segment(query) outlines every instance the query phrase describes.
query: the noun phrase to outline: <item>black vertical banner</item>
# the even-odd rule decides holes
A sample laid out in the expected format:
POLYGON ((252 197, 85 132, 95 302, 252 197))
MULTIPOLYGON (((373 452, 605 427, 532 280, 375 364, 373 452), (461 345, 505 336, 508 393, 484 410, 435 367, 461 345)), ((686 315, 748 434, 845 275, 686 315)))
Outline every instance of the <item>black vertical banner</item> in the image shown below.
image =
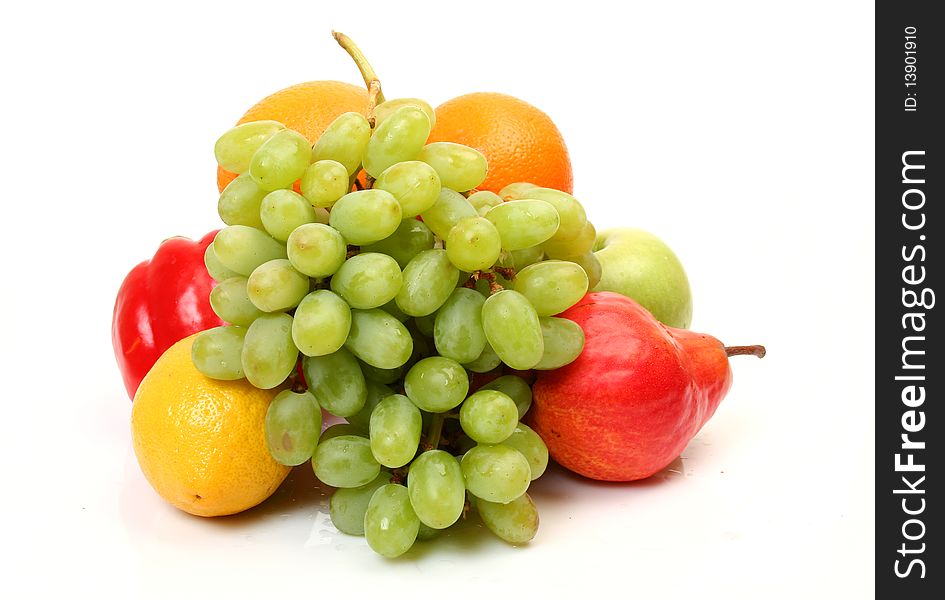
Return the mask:
POLYGON ((941 598, 945 584, 945 566, 942 562, 943 476, 945 377, 943 313, 945 269, 942 252, 944 231, 940 207, 945 200, 945 157, 942 124, 945 120, 945 97, 942 92, 945 67, 942 50, 945 39, 945 21, 933 14, 933 7, 941 9, 941 3, 879 1, 876 10, 876 338, 876 537, 875 558, 877 598, 941 598))

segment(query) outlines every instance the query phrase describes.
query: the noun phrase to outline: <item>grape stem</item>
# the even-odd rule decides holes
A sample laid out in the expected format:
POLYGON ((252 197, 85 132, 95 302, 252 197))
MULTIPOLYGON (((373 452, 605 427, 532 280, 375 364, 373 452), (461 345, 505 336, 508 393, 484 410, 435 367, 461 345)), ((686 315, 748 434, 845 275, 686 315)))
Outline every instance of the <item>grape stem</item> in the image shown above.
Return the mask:
POLYGON ((406 481, 407 471, 405 468, 394 468, 391 472, 391 478, 389 482, 392 484, 402 484, 406 481))
MULTIPOLYGON (((482 270, 472 272, 464 286, 475 290, 475 284, 481 279, 489 281, 490 295, 503 290, 503 286, 496 281, 495 273, 489 271, 482 270)), ((494 267, 494 270, 499 271, 499 269, 505 270, 505 268, 499 267, 494 267)), ((509 270, 510 274, 514 279, 514 270, 509 270)), ((505 276, 503 272, 499 272, 504 276, 505 276)))
POLYGON ((382 103, 385 99, 382 90, 380 81, 376 73, 361 50, 350 37, 340 32, 332 31, 332 36, 337 42, 349 55, 353 59, 361 74, 368 91, 369 98, 368 113, 368 117, 373 129, 374 121, 373 112, 376 105, 382 103))
POLYGON ((726 346, 724 347, 727 357, 742 355, 752 355, 762 359, 766 354, 766 350, 764 346, 760 345, 751 345, 749 346, 726 346))
POLYGON ((291 390, 296 393, 302 393, 308 390, 306 383, 299 377, 298 362, 287 380, 287 381, 291 390))
POLYGON ((442 432, 442 428, 445 420, 443 413, 434 413, 431 422, 425 445, 426 446, 425 450, 429 450, 438 448, 442 432))
POLYGON ((497 265, 493 267, 493 271, 497 273, 509 281, 514 281, 516 274, 516 270, 512 267, 503 267, 497 265))
POLYGON ((487 280, 489 283, 490 295, 495 294, 504 289, 503 286, 496 281, 495 273, 488 271, 478 271, 478 278, 487 280))

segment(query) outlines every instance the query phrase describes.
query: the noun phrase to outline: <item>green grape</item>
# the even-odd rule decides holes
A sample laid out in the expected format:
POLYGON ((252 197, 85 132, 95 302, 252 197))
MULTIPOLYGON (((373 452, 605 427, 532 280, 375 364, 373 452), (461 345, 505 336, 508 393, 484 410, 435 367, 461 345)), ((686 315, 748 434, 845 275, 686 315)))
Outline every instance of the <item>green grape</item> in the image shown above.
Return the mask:
MULTIPOLYGON (((422 418, 419 410, 405 395, 395 394, 382 399, 373 410, 369 424, 371 449, 376 460, 382 465, 393 468, 403 467, 413 459, 418 449, 422 425, 422 418)), ((416 463, 410 466, 412 471, 416 463)))
POLYGON ((485 217, 494 224, 500 235, 503 248, 510 251, 528 248, 541 243, 551 238, 559 228, 559 215, 552 204, 537 200, 515 200, 504 203, 493 208, 486 213, 485 217))
POLYGON ((588 289, 592 290, 599 284, 602 274, 602 267, 594 252, 589 252, 585 254, 577 257, 571 257, 569 260, 582 267, 587 275, 588 281, 588 289))
POLYGON ((341 163, 349 176, 353 176, 359 169, 371 136, 371 126, 367 120, 361 113, 349 112, 338 116, 324 131, 312 147, 312 161, 332 160, 341 163))
POLYGON ((433 233, 425 223, 413 218, 408 218, 403 220, 395 231, 388 237, 373 244, 362 246, 362 252, 377 252, 389 255, 396 261, 401 269, 405 268, 409 261, 421 251, 433 249, 435 241, 433 233))
POLYGON ((429 412, 446 412, 462 403, 468 391, 469 381, 465 369, 453 359, 435 356, 420 360, 408 370, 404 384, 406 395, 422 410, 429 412))
POLYGON ((408 494, 412 508, 422 523, 434 529, 443 529, 455 523, 462 514, 465 503, 465 484, 460 466, 456 459, 445 451, 435 449, 424 452, 411 463, 407 481, 408 494))
POLYGON ((460 412, 460 423, 463 430, 469 437, 482 444, 497 444, 509 437, 513 432, 518 422, 518 412, 515 402, 507 395, 499 391, 489 389, 478 391, 467 398, 463 403, 460 412))
POLYGON ((417 156, 418 160, 428 163, 437 171, 443 186, 460 192, 471 190, 481 184, 486 178, 488 167, 485 156, 477 150, 468 146, 452 142, 435 142, 425 145, 417 156))
POLYGON ((368 175, 376 178, 385 170, 396 163, 413 160, 421 150, 431 130, 430 120, 421 109, 409 105, 398 108, 375 128, 366 149, 363 160, 363 166, 368 175))
POLYGON ((483 306, 482 314, 484 331, 491 346, 506 365, 519 370, 531 369, 541 359, 544 350, 541 329, 537 313, 527 298, 517 291, 505 289, 487 298, 483 306))
POLYGON ((542 244, 542 249, 547 256, 552 259, 565 259, 572 260, 572 257, 580 256, 588 253, 592 251, 596 242, 597 235, 596 230, 591 222, 587 221, 581 229, 577 236, 573 238, 564 240, 560 240, 553 238, 548 240, 542 244))
POLYGON ((330 214, 328 210, 324 208, 318 207, 314 207, 315 215, 315 223, 318 223, 327 225, 329 224, 330 214))
POLYGON ((367 438, 367 428, 358 426, 348 423, 336 423, 326 428, 321 434, 319 438, 319 444, 323 443, 328 440, 337 437, 345 435, 353 435, 367 438))
POLYGON ((450 231, 446 239, 446 250, 451 262, 459 269, 470 272, 490 268, 495 264, 501 251, 501 241, 498 231, 492 223, 483 217, 468 217, 460 220, 450 231))
POLYGON ((431 540, 438 536, 440 530, 435 529, 428 526, 421 522, 420 526, 418 531, 417 540, 422 542, 431 540))
POLYGON ((436 313, 433 336, 437 350, 441 356, 453 359, 460 363, 469 363, 475 361, 483 352, 487 343, 482 324, 482 308, 485 298, 474 290, 466 288, 455 288, 451 295, 436 313))
POLYGON ((302 362, 304 376, 310 390, 324 409, 336 416, 345 417, 355 414, 365 405, 367 394, 366 382, 357 360, 346 348, 342 347, 332 354, 321 356, 309 356, 304 358, 302 362))
POLYGON ((265 433, 270 454, 279 463, 288 466, 297 466, 311 459, 319 439, 322 423, 322 415, 321 410, 314 396, 308 392, 296 393, 290 390, 282 390, 270 403, 265 420, 265 433))
POLYGON ((435 124, 436 118, 434 109, 425 101, 417 98, 398 98, 387 100, 379 104, 374 108, 375 126, 379 125, 390 116, 398 109, 404 106, 412 106, 418 108, 423 111, 430 121, 431 129, 435 124))
POLYGON ((588 290, 588 278, 583 268, 572 262, 556 260, 550 260, 529 265, 517 273, 514 284, 514 289, 524 295, 530 302, 539 316, 550 316, 562 312, 582 299, 588 290))
POLYGON ((461 461, 462 456, 472 448, 478 444, 473 439, 463 433, 458 436, 451 446, 458 452, 457 459, 461 461))
POLYGON ((229 225, 244 225, 263 230, 263 224, 260 217, 260 210, 263 199, 268 192, 260 187, 248 174, 242 174, 231 181, 224 189, 219 198, 218 205, 218 213, 223 222, 229 225))
POLYGON ((213 244, 215 254, 223 266, 239 275, 248 276, 260 265, 270 260, 286 258, 286 247, 259 229, 242 225, 232 225, 222 229, 216 234, 213 244))
POLYGON ((388 369, 381 369, 368 364, 362 361, 361 364, 362 371, 369 382, 375 382, 381 384, 392 384, 401 378, 405 370, 404 366, 388 369))
POLYGON ((329 504, 329 513, 333 524, 339 531, 351 535, 364 536, 364 517, 371 498, 376 490, 389 483, 392 473, 382 470, 375 479, 365 485, 352 488, 339 488, 332 494, 329 504))
POLYGON ((384 254, 373 252, 367 252, 353 256, 345 261, 331 279, 331 289, 345 299, 352 308, 361 309, 369 309, 379 307, 394 299, 402 284, 402 276, 401 269, 393 258, 384 254))
POLYGON ((396 305, 396 301, 392 300, 384 304, 380 308, 392 316, 403 322, 410 318, 410 316, 402 312, 398 306, 396 305))
POLYGON ((518 412, 518 418, 521 419, 530 407, 532 402, 532 390, 528 383, 522 378, 516 375, 504 375, 483 385, 479 390, 497 390, 509 396, 515 402, 518 412))
POLYGON ((512 251, 508 253, 508 258, 504 261, 500 261, 501 266, 511 267, 518 271, 530 265, 541 261, 544 257, 544 253, 541 246, 533 246, 526 248, 512 251))
POLYGON ((435 170, 428 164, 418 161, 407 161, 394 164, 382 172, 375 182, 373 188, 386 190, 393 195, 401 205, 403 217, 408 218, 415 217, 432 206, 436 202, 441 189, 441 185, 439 177, 435 170))
POLYGON ((476 497, 492 502, 505 503, 510 502, 525 493, 531 480, 530 466, 526 458, 517 450, 502 444, 495 445, 478 445, 465 453, 461 465, 467 488, 476 497))
POLYGON ((292 186, 294 182, 300 178, 311 161, 312 152, 310 143, 304 136, 294 130, 284 129, 277 132, 264 142, 253 155, 249 167, 248 172, 257 184, 262 188, 269 191, 292 186))
POLYGON ((424 222, 440 239, 446 239, 451 229, 463 218, 479 216, 476 209, 459 193, 451 189, 444 187, 439 192, 437 200, 431 207, 420 214, 424 222))
POLYGON ((460 271, 450 262, 445 250, 433 249, 420 252, 410 260, 403 271, 403 283, 395 298, 398 307, 405 313, 414 317, 428 315, 437 310, 447 299, 457 284, 460 271))
POLYGON ((235 325, 248 326, 258 317, 263 314, 250 300, 247 290, 247 281, 245 277, 236 276, 223 281, 214 287, 210 294, 210 303, 214 313, 226 322, 235 325))
POLYGON ((507 503, 498 503, 480 499, 476 501, 477 509, 483 522, 496 536, 505 541, 514 544, 526 543, 535 537, 539 524, 539 518, 537 509, 529 494, 525 493, 518 498, 507 503))
POLYGON ((515 182, 507 185, 499 191, 499 195, 504 201, 517 200, 527 198, 526 193, 530 190, 537 188, 538 186, 534 184, 526 182, 515 182))
POLYGON ((211 242, 205 251, 204 258, 205 265, 209 274, 214 281, 221 282, 229 278, 239 276, 239 274, 224 266, 220 261, 215 251, 213 242, 211 242))
POLYGON ((194 340, 191 353, 193 362, 196 369, 208 377, 220 380, 233 380, 242 379, 244 375, 240 357, 246 333, 246 328, 239 326, 220 326, 201 332, 194 340))
MULTIPOLYGON (((356 413, 347 417, 346 420, 352 425, 357 427, 365 432, 369 431, 370 419, 374 409, 379 403, 383 399, 394 394, 393 390, 386 385, 377 382, 370 379, 366 379, 367 396, 364 406, 356 413)), ((367 364, 361 364, 363 372, 367 364)))
POLYGON ((285 129, 284 125, 278 122, 270 120, 246 122, 229 130, 216 141, 214 149, 216 161, 224 170, 238 174, 243 173, 249 169, 251 159, 258 149, 277 132, 285 129))
POLYGON ((287 241, 287 255, 290 262, 296 270, 310 277, 319 279, 331 275, 337 271, 345 261, 347 250, 347 243, 340 233, 328 225, 317 223, 309 223, 296 228, 290 235, 287 241))
POLYGON ((414 327, 410 329, 414 342, 414 351, 404 370, 407 370, 420 359, 428 357, 435 354, 435 348, 433 347, 432 340, 421 333, 414 327))
POLYGON ((407 488, 401 485, 388 483, 376 490, 369 502, 364 519, 364 534, 369 546, 376 552, 388 558, 393 558, 401 555, 411 548, 415 541, 419 530, 420 522, 410 503, 407 488))
POLYGON ((438 310, 428 315, 414 317, 413 321, 419 333, 429 338, 433 338, 435 334, 435 321, 438 310))
POLYGON ((269 193, 263 200, 260 209, 260 218, 265 229, 274 239, 285 242, 294 229, 301 225, 314 222, 316 217, 313 207, 304 197, 291 190, 280 189, 269 193))
POLYGON ((321 356, 333 353, 342 347, 348 336, 351 324, 351 313, 348 304, 334 292, 322 289, 311 292, 302 299, 295 311, 292 332, 293 342, 305 356, 321 356))
POLYGON ((246 377, 256 388, 270 389, 279 385, 294 371, 298 356, 298 351, 291 338, 292 317, 284 313, 260 315, 249 327, 246 333, 241 354, 242 367, 246 377))
POLYGON ((566 192, 548 188, 533 188, 525 192, 528 199, 545 201, 553 205, 559 215, 560 223, 557 231, 552 239, 555 243, 565 240, 571 240, 579 235, 587 222, 585 210, 578 200, 566 192))
POLYGON ((485 373, 493 370, 501 364, 501 360, 492 348, 487 342, 483 350, 477 358, 464 364, 464 367, 473 372, 478 373, 485 373))
POLYGON ((311 459, 313 469, 319 480, 330 486, 340 488, 355 488, 369 483, 379 475, 380 465, 372 456, 369 439, 356 435, 339 435, 326 440, 320 440, 311 459))
POLYGON ((475 290, 485 297, 488 297, 493 294, 493 287, 495 286, 497 292, 500 289, 513 288, 512 284, 499 273, 493 273, 492 279, 480 278, 475 281, 475 290))
POLYGON ((308 166, 302 176, 300 183, 300 189, 302 194, 312 207, 323 208, 331 207, 338 200, 350 191, 349 176, 343 164, 334 160, 319 160, 308 166))
POLYGON ((352 320, 349 335, 345 345, 355 356, 371 366, 386 369, 396 368, 406 363, 413 352, 413 339, 406 327, 399 320, 380 309, 375 308, 367 310, 352 309, 352 320))
POLYGON ((288 259, 275 259, 262 264, 254 270, 247 280, 247 294, 252 303, 262 311, 271 312, 286 310, 295 307, 309 291, 309 278, 295 270, 288 259))
POLYGON ((518 450, 529 462, 532 481, 538 478, 545 472, 549 459, 549 450, 539 435, 524 423, 518 423, 510 436, 504 440, 502 444, 518 450))
POLYGON ((480 216, 484 216, 490 209, 503 203, 502 198, 493 192, 484 190, 471 194, 467 199, 470 204, 476 209, 480 216))
POLYGON ((551 370, 559 368, 574 361, 582 352, 585 340, 584 332, 578 324, 568 319, 552 317, 540 317, 540 321, 544 346, 544 353, 541 360, 532 368, 539 370, 551 370))
POLYGON ((393 234, 401 223, 402 217, 400 205, 392 195, 384 190, 372 189, 348 193, 337 201, 330 212, 330 225, 340 232, 349 243, 359 245, 375 243, 393 234))

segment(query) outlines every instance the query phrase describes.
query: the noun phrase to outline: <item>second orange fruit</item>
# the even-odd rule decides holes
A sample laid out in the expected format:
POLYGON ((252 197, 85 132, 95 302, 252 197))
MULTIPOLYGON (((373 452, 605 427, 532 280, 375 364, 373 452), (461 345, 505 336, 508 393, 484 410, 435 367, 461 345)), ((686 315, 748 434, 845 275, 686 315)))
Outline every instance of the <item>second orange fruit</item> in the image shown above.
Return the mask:
MULTIPOLYGON (((365 88, 338 81, 324 80, 300 83, 278 91, 264 98, 251 107, 236 124, 260 120, 275 120, 304 135, 313 144, 332 121, 341 114, 347 112, 359 112, 365 115, 369 104, 365 88)), ((221 191, 237 176, 218 167, 217 176, 218 189, 221 191)))
POLYGON ((562 135, 548 115, 525 101, 505 94, 481 92, 459 96, 436 107, 436 123, 429 138, 429 142, 450 141, 472 146, 484 154, 489 164, 488 178, 477 189, 498 192, 506 185, 517 182, 527 182, 568 192, 573 192, 573 178, 570 158, 562 135))

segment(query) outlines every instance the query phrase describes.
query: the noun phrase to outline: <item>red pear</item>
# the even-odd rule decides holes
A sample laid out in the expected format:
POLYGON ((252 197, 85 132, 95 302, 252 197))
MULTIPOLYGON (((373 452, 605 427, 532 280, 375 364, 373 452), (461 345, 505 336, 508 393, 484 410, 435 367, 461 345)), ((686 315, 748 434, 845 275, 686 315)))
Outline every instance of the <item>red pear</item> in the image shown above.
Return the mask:
POLYGON ((714 337, 663 325, 635 301, 614 292, 592 292, 559 316, 578 322, 585 334, 585 346, 581 355, 572 363, 554 371, 540 372, 533 390, 534 402, 530 413, 532 425, 546 443, 553 458, 564 467, 589 478, 608 481, 630 481, 648 477, 671 463, 714 413, 733 382, 728 357, 737 354, 765 355, 762 346, 727 347, 714 337))

